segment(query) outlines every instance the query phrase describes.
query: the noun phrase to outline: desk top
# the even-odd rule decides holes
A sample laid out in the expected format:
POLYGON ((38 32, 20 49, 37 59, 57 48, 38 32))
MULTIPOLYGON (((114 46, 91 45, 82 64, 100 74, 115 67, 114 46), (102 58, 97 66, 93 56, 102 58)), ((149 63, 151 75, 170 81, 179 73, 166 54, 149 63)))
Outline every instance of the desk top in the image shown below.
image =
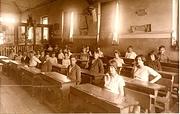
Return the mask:
POLYGON ((0 59, 8 59, 8 57, 4 56, 0 56, 0 59))
POLYGON ((96 74, 98 73, 93 73, 86 69, 81 69, 81 73, 84 74, 86 74, 90 76, 97 77, 105 76, 107 74, 100 73, 96 74))
POLYGON ((146 82, 136 79, 134 79, 126 77, 122 77, 125 81, 127 84, 132 84, 136 86, 147 88, 153 90, 158 90, 166 88, 165 87, 165 86, 154 83, 146 82))
POLYGON ((79 89, 77 90, 84 92, 89 95, 101 100, 102 100, 107 103, 115 106, 119 108, 124 108, 130 105, 134 105, 132 104, 136 105, 138 102, 134 101, 131 99, 131 100, 125 97, 120 96, 117 94, 115 94, 111 92, 104 88, 99 87, 91 84, 83 84, 79 85, 71 88, 79 89))
POLYGON ((29 67, 21 66, 20 68, 27 71, 32 73, 35 74, 41 73, 41 70, 37 68, 33 67, 29 67))
POLYGON ((18 65, 20 65, 22 63, 12 60, 8 62, 18 65))
POLYGON ((77 59, 77 61, 84 62, 88 62, 90 60, 87 60, 77 59))
POLYGON ((72 82, 68 77, 62 74, 55 72, 42 72, 41 74, 49 77, 63 84, 64 83, 72 82))
POLYGON ((158 74, 159 72, 162 76, 164 74, 165 75, 178 76, 178 73, 172 72, 162 71, 158 71, 158 74))
POLYGON ((51 66, 57 67, 62 69, 63 67, 63 69, 67 69, 67 66, 60 64, 54 64, 51 66))
POLYGON ((6 60, 1 60, 3 61, 1 62, 8 63, 13 60, 8 59, 6 60))
POLYGON ((167 62, 161 62, 161 65, 164 66, 168 67, 179 68, 179 64, 177 63, 169 62, 165 63, 167 62))

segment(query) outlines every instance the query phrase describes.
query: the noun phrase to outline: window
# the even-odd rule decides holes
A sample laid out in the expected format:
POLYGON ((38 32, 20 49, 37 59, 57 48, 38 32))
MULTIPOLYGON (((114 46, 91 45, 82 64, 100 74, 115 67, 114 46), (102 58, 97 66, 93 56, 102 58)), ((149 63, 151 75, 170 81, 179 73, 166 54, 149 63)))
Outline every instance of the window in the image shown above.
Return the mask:
POLYGON ((34 33, 33 35, 34 31, 33 33, 33 27, 30 27, 28 30, 28 39, 31 40, 33 39, 34 33))
POLYGON ((48 17, 46 16, 44 17, 42 17, 41 20, 41 24, 48 24, 48 17))
POLYGON ((49 31, 48 27, 44 27, 43 30, 43 39, 48 40, 48 36, 49 32, 48 29, 49 31))
POLYGON ((74 13, 72 11, 70 14, 70 34, 69 38, 70 36, 70 41, 74 40, 73 39, 74 27, 74 13))
POLYGON ((119 24, 120 26, 119 21, 120 21, 119 18, 119 4, 117 1, 115 9, 115 13, 113 21, 113 42, 112 43, 114 44, 119 42, 118 38, 119 36, 119 24))
MULTIPOLYGON (((48 27, 43 27, 43 39, 48 40, 48 37, 49 31, 48 27)), ((41 24, 48 24, 48 18, 49 17, 45 16, 41 18, 41 24)))

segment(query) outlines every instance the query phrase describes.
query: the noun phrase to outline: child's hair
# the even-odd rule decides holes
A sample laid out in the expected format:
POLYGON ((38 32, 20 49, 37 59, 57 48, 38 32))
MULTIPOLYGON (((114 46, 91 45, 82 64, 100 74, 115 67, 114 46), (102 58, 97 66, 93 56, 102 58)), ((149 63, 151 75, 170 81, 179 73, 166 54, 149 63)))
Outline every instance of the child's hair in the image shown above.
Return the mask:
POLYGON ((133 46, 131 44, 130 47, 129 45, 127 49, 132 48, 133 50, 133 46))
POLYGON ((135 59, 136 63, 138 60, 138 58, 142 58, 141 59, 144 63, 146 60, 144 56, 142 55, 137 55, 135 59))
POLYGON ((159 48, 160 51, 161 48, 165 48, 164 44, 163 46, 162 44, 159 48))
POLYGON ((72 55, 71 54, 70 59, 72 58, 76 58, 74 59, 78 58, 74 55, 72 55))
POLYGON ((109 62, 109 67, 112 66, 116 69, 117 72, 117 62, 113 59, 112 58, 109 62))
POLYGON ((115 55, 117 53, 120 57, 120 52, 117 50, 115 50, 114 53, 115 55))

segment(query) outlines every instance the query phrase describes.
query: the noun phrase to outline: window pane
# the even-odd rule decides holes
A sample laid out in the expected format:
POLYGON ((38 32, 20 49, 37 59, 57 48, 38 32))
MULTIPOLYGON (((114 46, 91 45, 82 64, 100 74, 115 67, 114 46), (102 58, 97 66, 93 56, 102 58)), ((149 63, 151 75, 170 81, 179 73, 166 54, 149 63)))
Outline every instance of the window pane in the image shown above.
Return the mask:
POLYGON ((49 40, 48 39, 48 29, 49 28, 45 27, 43 29, 43 39, 49 40))
POLYGON ((42 17, 41 22, 43 24, 48 24, 48 17, 42 17))

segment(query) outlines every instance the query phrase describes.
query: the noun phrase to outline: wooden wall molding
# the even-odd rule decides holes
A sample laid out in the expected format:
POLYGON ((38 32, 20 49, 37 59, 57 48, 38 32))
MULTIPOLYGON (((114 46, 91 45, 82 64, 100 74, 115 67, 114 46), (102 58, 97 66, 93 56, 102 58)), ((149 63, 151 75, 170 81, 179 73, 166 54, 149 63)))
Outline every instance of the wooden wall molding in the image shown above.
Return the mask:
POLYGON ((153 32, 149 33, 135 33, 121 34, 120 33, 119 38, 171 38, 171 33, 170 32, 162 33, 158 33, 153 32))

